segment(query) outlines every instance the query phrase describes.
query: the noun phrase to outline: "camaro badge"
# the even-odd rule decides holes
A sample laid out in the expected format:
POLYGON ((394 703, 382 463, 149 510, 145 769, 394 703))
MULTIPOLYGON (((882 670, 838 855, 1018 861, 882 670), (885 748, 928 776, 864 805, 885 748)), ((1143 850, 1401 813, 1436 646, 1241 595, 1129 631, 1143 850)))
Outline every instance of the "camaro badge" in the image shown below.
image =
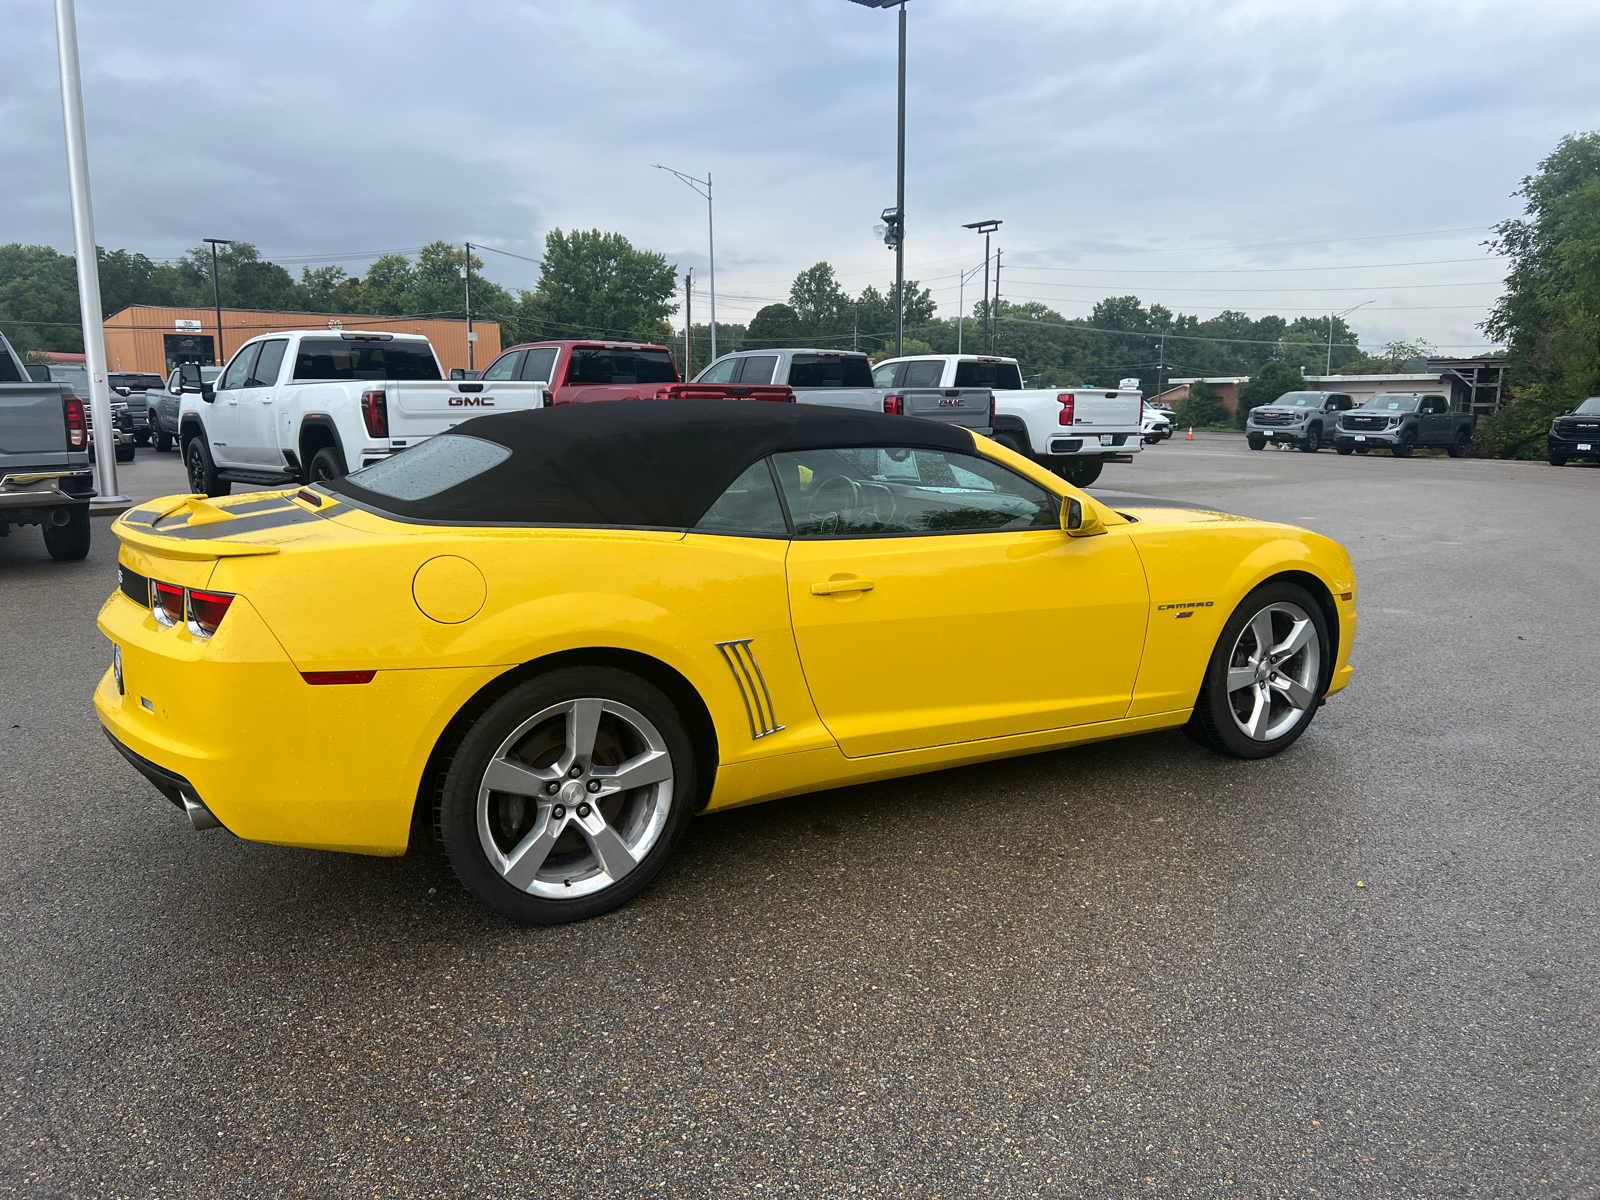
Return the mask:
POLYGON ((1181 602, 1162 604, 1158 605, 1158 611, 1176 610, 1173 615, 1178 619, 1192 617, 1195 610, 1214 606, 1214 601, 1208 601, 1181 602))

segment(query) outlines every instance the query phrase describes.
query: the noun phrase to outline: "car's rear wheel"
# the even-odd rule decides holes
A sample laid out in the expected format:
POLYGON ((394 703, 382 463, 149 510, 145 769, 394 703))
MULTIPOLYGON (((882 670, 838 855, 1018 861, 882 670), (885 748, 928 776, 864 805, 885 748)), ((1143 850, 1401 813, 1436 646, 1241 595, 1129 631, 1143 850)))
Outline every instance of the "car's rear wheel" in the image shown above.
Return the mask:
POLYGON ((1324 673, 1330 646, 1326 618, 1310 594, 1296 584, 1268 583, 1251 592, 1228 619, 1208 665, 1188 731, 1198 741, 1219 753, 1249 759, 1269 757, 1289 747, 1305 730, 1314 715, 1325 686, 1324 673))
POLYGON ((1092 485, 1099 477, 1103 469, 1103 462, 1097 459, 1091 460, 1070 462, 1054 467, 1054 473, 1074 486, 1082 488, 1092 485))
POLYGON ((77 561, 86 557, 90 549, 92 533, 90 514, 87 506, 73 510, 66 524, 59 526, 44 524, 43 531, 45 546, 52 559, 58 561, 77 561))
POLYGON ((1464 429, 1457 434, 1448 451, 1450 457, 1460 458, 1465 456, 1470 438, 1468 434, 1464 429))
POLYGON ((1321 432, 1320 428, 1313 426, 1306 434, 1299 447, 1303 452, 1315 453, 1321 448, 1321 432))
POLYGON ((1009 429, 1003 429, 995 432, 993 439, 997 443, 1025 457, 1031 457, 1027 445, 1027 441, 1025 436, 1009 429))
POLYGON ((228 496, 231 491, 231 484, 218 479, 214 462, 203 435, 194 435, 186 444, 184 453, 185 465, 190 491, 210 497, 228 496))
POLYGON ((515 687, 475 720, 452 757, 439 796, 436 819, 440 842, 461 883, 484 905, 503 917, 523 924, 557 924, 594 917, 618 907, 641 891, 659 871, 686 829, 697 792, 696 757, 676 708, 661 691, 641 678, 614 668, 575 667, 556 670, 515 687))
POLYGON ((309 482, 313 483, 324 482, 340 478, 348 474, 342 453, 336 447, 323 447, 313 456, 309 465, 309 482))

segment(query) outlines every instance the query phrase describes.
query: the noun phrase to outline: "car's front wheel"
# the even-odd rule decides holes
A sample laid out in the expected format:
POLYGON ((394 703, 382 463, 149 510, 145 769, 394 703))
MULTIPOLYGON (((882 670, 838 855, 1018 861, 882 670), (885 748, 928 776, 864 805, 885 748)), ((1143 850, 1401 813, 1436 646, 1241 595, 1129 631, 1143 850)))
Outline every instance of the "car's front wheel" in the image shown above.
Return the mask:
POLYGON ((1266 443, 1266 439, 1264 435, 1254 434, 1247 434, 1247 444, 1250 450, 1257 451, 1263 450, 1266 443))
POLYGON ((169 452, 173 447, 173 440, 171 435, 163 430, 156 433, 156 448, 158 452, 169 452))
POLYGON ((1299 447, 1302 452, 1315 453, 1321 448, 1321 431, 1319 427, 1313 426, 1307 432, 1299 447))
POLYGON ((134 462, 137 447, 134 442, 118 443, 115 448, 115 460, 120 463, 134 462))
POLYGON ((1397 458, 1410 458, 1414 452, 1416 440, 1415 435, 1412 431, 1406 430, 1401 436, 1399 440, 1392 449, 1393 456, 1397 458))
POLYGON ((231 491, 231 484, 218 480, 215 465, 203 435, 197 435, 190 438, 184 450, 185 467, 191 492, 211 497, 228 496, 231 491))
POLYGON ((1550 465, 1558 467, 1564 466, 1567 461, 1567 457, 1551 451, 1548 456, 1548 461, 1550 465))
POLYGON ((696 755, 675 706, 656 686, 614 667, 562 667, 515 687, 475 720, 453 755, 440 790, 435 817, 439 839, 459 880, 482 904, 503 917, 523 924, 556 924, 596 917, 627 902, 655 878, 686 828, 697 793, 696 755))
POLYGON ((1299 738, 1311 721, 1325 686, 1324 673, 1331 645, 1325 615, 1310 594, 1298 585, 1280 582, 1262 585, 1249 594, 1229 618, 1208 665, 1187 731, 1194 739, 1220 753, 1249 760, 1278 754, 1299 738))
POLYGON ((1342 456, 1348 456, 1354 453, 1355 449, 1354 445, 1350 445, 1339 443, 1335 444, 1336 453, 1342 456))

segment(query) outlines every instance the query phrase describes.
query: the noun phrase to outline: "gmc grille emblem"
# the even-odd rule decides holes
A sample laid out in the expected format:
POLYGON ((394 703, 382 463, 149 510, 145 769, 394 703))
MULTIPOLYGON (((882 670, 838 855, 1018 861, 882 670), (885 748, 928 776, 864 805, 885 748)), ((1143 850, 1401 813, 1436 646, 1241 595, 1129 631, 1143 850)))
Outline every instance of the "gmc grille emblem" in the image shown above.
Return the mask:
POLYGON ((452 406, 470 406, 493 407, 494 403, 491 397, 469 396, 451 396, 448 403, 452 406))

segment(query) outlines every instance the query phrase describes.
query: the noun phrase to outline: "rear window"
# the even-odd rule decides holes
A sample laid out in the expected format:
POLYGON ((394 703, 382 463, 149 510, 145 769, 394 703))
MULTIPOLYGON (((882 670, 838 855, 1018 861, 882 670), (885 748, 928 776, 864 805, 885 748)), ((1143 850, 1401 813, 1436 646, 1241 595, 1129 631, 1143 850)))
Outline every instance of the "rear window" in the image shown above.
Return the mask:
POLYGON ((399 454, 349 475, 350 481, 369 492, 405 501, 414 501, 431 497, 460 484, 500 464, 510 457, 511 451, 496 443, 467 435, 445 434, 433 438, 399 454))
POLYGON ((669 353, 664 350, 638 350, 592 347, 574 347, 566 379, 567 384, 672 384, 680 381, 669 353))
POLYGON ((1021 390, 1023 386, 1018 365, 1013 363, 970 361, 960 361, 957 365, 954 383, 955 387, 987 387, 993 390, 1021 390))
POLYGON ((351 380, 441 380, 442 374, 428 342, 404 341, 362 342, 319 338, 301 340, 296 356, 293 377, 295 381, 316 380, 338 381, 351 380))
POLYGON ((874 385, 870 363, 866 356, 826 355, 797 355, 791 361, 789 384, 796 388, 842 387, 871 389, 874 385))
POLYGON ((162 377, 153 374, 113 372, 109 378, 110 386, 128 388, 132 390, 161 390, 165 384, 162 377))

